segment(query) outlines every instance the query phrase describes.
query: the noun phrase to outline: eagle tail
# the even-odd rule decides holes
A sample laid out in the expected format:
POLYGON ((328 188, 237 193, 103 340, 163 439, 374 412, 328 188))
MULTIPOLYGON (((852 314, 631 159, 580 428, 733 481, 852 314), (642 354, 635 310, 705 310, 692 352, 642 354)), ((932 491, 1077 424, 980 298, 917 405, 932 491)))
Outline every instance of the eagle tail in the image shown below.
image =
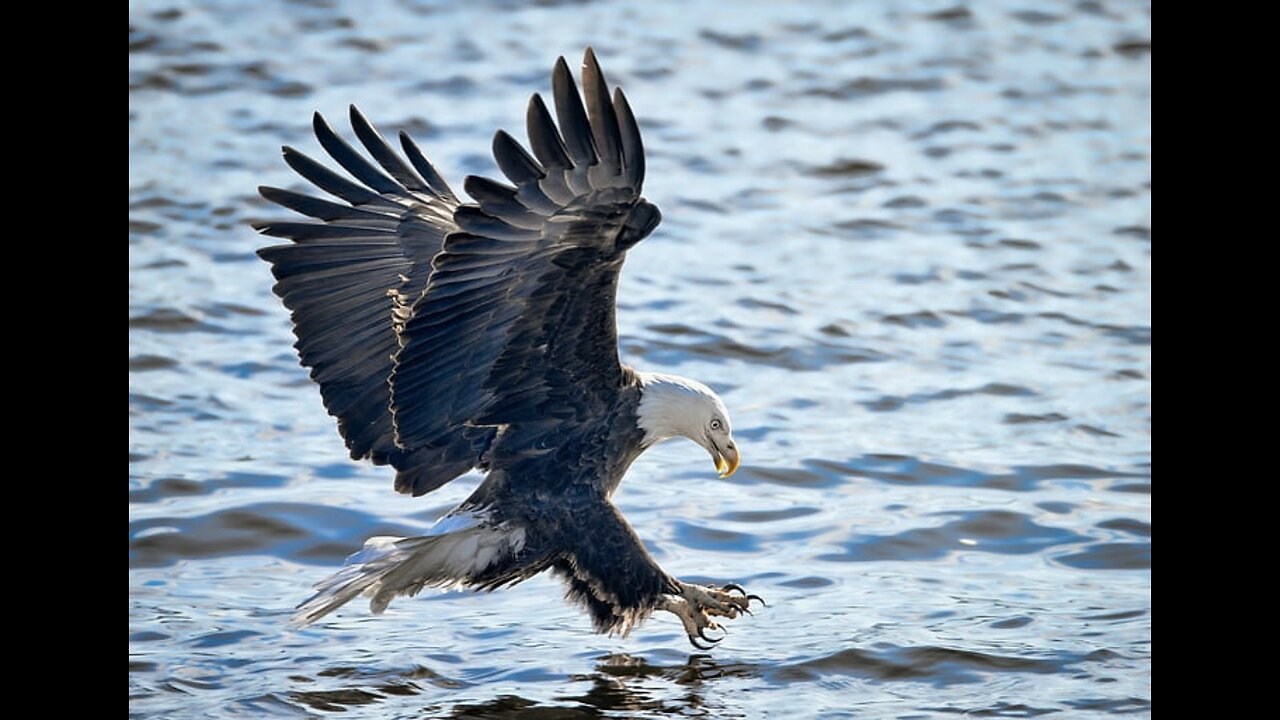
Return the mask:
POLYGON ((371 612, 381 614, 394 598, 401 595, 414 596, 425 587, 444 587, 467 584, 495 562, 519 552, 524 543, 524 529, 488 524, 481 515, 461 513, 444 517, 426 535, 406 538, 383 536, 369 538, 361 551, 350 556, 341 570, 316 585, 317 593, 298 606, 290 623, 296 627, 305 627, 360 595, 370 597, 371 612))

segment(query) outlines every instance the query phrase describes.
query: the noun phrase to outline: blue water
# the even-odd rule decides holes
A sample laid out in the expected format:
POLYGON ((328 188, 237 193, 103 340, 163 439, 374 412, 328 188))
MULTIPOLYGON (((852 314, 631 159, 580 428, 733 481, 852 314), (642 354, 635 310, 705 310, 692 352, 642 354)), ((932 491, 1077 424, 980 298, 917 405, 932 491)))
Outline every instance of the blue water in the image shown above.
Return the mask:
POLYGON ((1111 2, 513 3, 141 2, 130 3, 130 707, 133 718, 307 716, 343 711, 350 717, 1057 717, 1151 715, 1151 103, 1150 4, 1111 2), (741 583, 771 602, 709 654, 692 651, 673 617, 657 615, 627 639, 599 637, 548 576, 496 594, 426 593, 372 617, 362 601, 301 632, 285 627, 291 608, 370 535, 420 532, 475 487, 471 476, 416 501, 393 493, 389 471, 351 461, 290 345, 294 341, 249 220, 288 215, 256 197, 256 185, 302 186, 279 158, 282 143, 321 157, 308 125, 318 109, 345 133, 346 106, 354 102, 387 134, 408 129, 457 188, 466 173, 497 174, 487 148, 497 127, 521 133, 528 94, 548 91, 551 63, 563 53, 575 67, 585 46, 594 45, 610 82, 624 87, 644 130, 649 159, 645 195, 663 210, 664 224, 629 255, 619 295, 623 358, 637 367, 697 377, 719 390, 731 410, 745 465, 728 482, 716 479, 704 452, 689 442, 667 443, 637 461, 615 499, 663 567, 686 580, 741 583))

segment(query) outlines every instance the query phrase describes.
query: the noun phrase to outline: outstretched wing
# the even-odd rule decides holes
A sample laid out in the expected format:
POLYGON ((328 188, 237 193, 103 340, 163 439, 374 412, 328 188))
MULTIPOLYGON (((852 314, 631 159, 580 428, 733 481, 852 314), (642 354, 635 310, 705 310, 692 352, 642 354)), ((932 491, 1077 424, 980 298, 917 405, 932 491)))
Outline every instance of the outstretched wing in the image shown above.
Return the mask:
POLYGON ((430 452, 413 453, 394 444, 388 379, 393 367, 392 356, 400 350, 393 321, 393 295, 409 297, 421 294, 431 271, 431 259, 442 249, 445 236, 456 229, 452 217, 459 201, 417 146, 402 132, 400 138, 407 162, 398 154, 353 106, 349 115, 357 137, 381 168, 374 166, 335 133, 317 112, 312 125, 321 145, 358 183, 338 174, 293 148, 284 147, 284 160, 304 178, 347 205, 272 187, 259 188, 264 198, 309 217, 314 222, 267 222, 254 225, 263 234, 291 239, 293 244, 263 248, 257 253, 271 264, 277 283, 273 289, 291 311, 300 359, 320 386, 326 410, 338 419, 339 428, 353 459, 370 458, 380 464, 391 463, 404 472, 430 466, 433 476, 452 471, 450 479, 473 466, 492 431, 458 428, 439 439, 430 452))
POLYGON ((623 378, 616 341, 615 300, 618 277, 626 250, 649 234, 661 219, 656 208, 639 197, 644 175, 644 154, 637 123, 621 90, 611 96, 592 50, 584 57, 585 108, 563 57, 556 63, 552 79, 558 131, 541 97, 534 94, 528 107, 527 124, 532 156, 505 132, 498 132, 492 145, 498 165, 513 185, 473 176, 466 179, 465 188, 477 204, 457 207, 452 217, 459 230, 447 235, 424 294, 413 304, 400 335, 401 347, 390 379, 396 443, 406 449, 447 443, 453 428, 460 424, 483 425, 590 418, 611 403, 623 378))

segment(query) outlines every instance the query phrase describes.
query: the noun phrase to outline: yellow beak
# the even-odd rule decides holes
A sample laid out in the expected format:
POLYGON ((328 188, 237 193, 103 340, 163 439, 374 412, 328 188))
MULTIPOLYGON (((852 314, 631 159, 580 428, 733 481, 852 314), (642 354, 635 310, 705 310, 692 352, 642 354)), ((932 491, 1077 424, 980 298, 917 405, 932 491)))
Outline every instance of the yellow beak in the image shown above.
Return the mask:
POLYGON ((718 449, 714 454, 716 469, 721 478, 727 478, 733 474, 739 466, 740 462, 740 455, 738 451, 735 447, 728 447, 722 454, 718 449))

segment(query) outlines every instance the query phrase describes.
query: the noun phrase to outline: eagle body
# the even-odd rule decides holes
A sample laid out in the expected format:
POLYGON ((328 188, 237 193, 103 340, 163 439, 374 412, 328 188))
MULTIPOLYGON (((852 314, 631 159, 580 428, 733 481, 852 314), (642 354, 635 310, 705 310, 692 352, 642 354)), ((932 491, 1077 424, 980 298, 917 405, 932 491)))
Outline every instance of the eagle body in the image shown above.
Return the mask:
POLYGON ((413 141, 401 133, 402 155, 352 106, 351 124, 368 157, 355 150, 316 113, 313 126, 320 144, 350 178, 286 146, 283 158, 299 175, 343 203, 282 189, 261 187, 263 196, 312 220, 259 223, 259 232, 293 241, 259 250, 278 281, 273 289, 291 311, 300 359, 318 385, 353 458, 396 468, 395 489, 417 497, 475 468, 487 476, 471 496, 421 537, 372 539, 297 609, 295 623, 310 624, 363 593, 378 613, 394 598, 437 585, 493 590, 550 570, 566 581, 568 597, 589 611, 596 631, 625 634, 656 609, 676 613, 694 645, 717 621, 746 612, 753 597, 734 584, 715 588, 685 584, 659 568, 610 498, 634 460, 647 448, 671 437, 686 436, 709 450, 722 477, 739 466, 727 410, 713 391, 694 380, 633 370, 619 361, 616 330, 616 291, 626 253, 657 228, 662 214, 640 195, 645 160, 638 126, 621 91, 609 92, 593 52, 587 50, 583 66, 584 102, 562 57, 552 73, 555 120, 539 95, 532 96, 526 118, 532 154, 502 130, 494 136, 493 155, 510 184, 471 175, 463 185, 473 202, 462 203, 413 141))

